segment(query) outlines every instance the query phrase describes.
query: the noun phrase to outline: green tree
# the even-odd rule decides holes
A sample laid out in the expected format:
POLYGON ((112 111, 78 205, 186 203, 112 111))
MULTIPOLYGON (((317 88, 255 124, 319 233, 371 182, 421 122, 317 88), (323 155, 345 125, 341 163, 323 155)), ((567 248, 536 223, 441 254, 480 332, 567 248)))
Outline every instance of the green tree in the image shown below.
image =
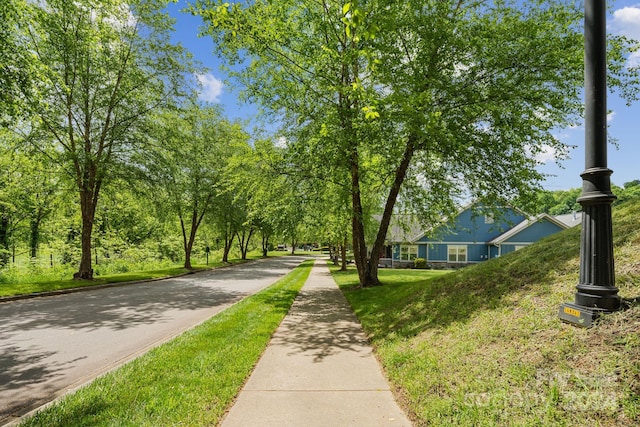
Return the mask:
POLYGON ((178 217, 182 234, 185 268, 192 268, 191 255, 198 230, 206 214, 215 209, 215 205, 232 147, 238 144, 238 140, 244 141, 244 134, 239 127, 222 119, 219 109, 209 106, 200 106, 193 101, 183 109, 176 111, 166 111, 155 116, 149 123, 148 133, 151 137, 150 144, 140 153, 142 172, 150 185, 148 193, 178 217))
POLYGON ((183 77, 189 62, 183 47, 171 45, 169 37, 173 22, 163 10, 165 2, 125 1, 118 0, 98 2, 87 0, 69 2, 65 0, 48 0, 28 3, 28 34, 21 48, 34 56, 41 74, 35 85, 36 96, 26 91, 22 93, 34 118, 32 139, 44 144, 52 140, 59 155, 55 161, 63 165, 75 183, 79 197, 82 221, 81 249, 82 254, 78 271, 73 277, 80 279, 91 279, 93 275, 91 252, 91 240, 95 215, 102 187, 111 177, 116 164, 126 160, 131 148, 139 142, 133 138, 135 129, 148 114, 174 98, 183 84, 183 77))
MULTIPOLYGON (((583 59, 582 12, 573 1, 529 1, 468 2, 456 0, 368 0, 347 2, 306 0, 260 1, 230 4, 209 0, 200 0, 195 4, 221 54, 232 65, 241 66, 236 75, 250 98, 259 101, 274 113, 283 113, 292 134, 291 149, 311 152, 306 146, 314 134, 320 137, 314 153, 316 161, 348 172, 346 187, 350 196, 353 249, 361 286, 378 285, 377 267, 392 214, 399 208, 415 210, 426 223, 454 211, 457 197, 471 197, 493 206, 533 192, 542 177, 536 170, 535 154, 552 146, 561 156, 567 148, 553 136, 555 129, 580 120, 583 59), (367 186, 374 186, 376 179, 384 185, 378 189, 385 194, 380 224, 371 247, 367 248, 367 186)), ((625 87, 624 94, 635 97, 637 88, 622 85, 638 71, 622 67, 628 43, 620 38, 611 40, 611 83, 625 87)))
POLYGON ((17 176, 17 172, 12 161, 12 156, 8 155, 0 150, 0 267, 5 266, 9 260, 10 249, 15 229, 17 225, 17 208, 15 204, 16 198, 20 197, 17 176))
POLYGON ((23 106, 21 100, 23 92, 31 94, 31 82, 36 78, 35 69, 30 59, 29 51, 23 48, 21 44, 25 35, 25 29, 30 25, 25 13, 27 4, 25 0, 4 0, 0 9, 0 21, 2 25, 0 29, 0 89, 0 123, 4 124, 12 118, 22 115, 23 106))
POLYGON ((224 185, 223 190, 217 195, 212 220, 213 227, 222 238, 223 249, 222 262, 228 263, 229 256, 236 234, 243 224, 244 212, 241 211, 241 205, 228 185, 224 185))
POLYGON ((28 223, 28 245, 31 258, 37 258, 39 245, 42 240, 41 231, 43 224, 51 215, 58 204, 62 191, 62 186, 58 169, 58 165, 50 163, 47 159, 35 154, 29 158, 25 158, 23 153, 23 158, 20 184, 24 195, 19 204, 19 208, 24 214, 28 223))
MULTIPOLYGON (((350 237, 350 229, 349 225, 351 217, 348 193, 342 191, 341 187, 335 183, 329 181, 324 184, 321 193, 321 198, 315 201, 313 211, 319 216, 316 220, 317 226, 321 231, 323 238, 322 240, 329 242, 330 246, 337 248, 340 254, 341 262, 341 270, 346 272, 347 266, 347 253, 350 237)), ((337 258, 337 253, 334 253, 334 263, 337 258)))
POLYGON ((153 195, 144 194, 143 189, 144 185, 138 180, 131 182, 137 175, 132 172, 127 180, 119 179, 113 181, 103 189, 103 196, 96 212, 93 240, 94 255, 100 250, 103 257, 107 258, 135 254, 140 255, 147 254, 160 255, 156 252, 149 249, 165 237, 163 233, 163 221, 167 217, 160 214, 156 206, 150 199, 153 195))
MULTIPOLYGON (((251 184, 255 182, 252 178, 252 174, 255 174, 255 167, 252 163, 252 157, 251 148, 247 146, 244 150, 235 153, 230 159, 224 184, 227 202, 229 205, 221 208, 221 215, 225 222, 225 252, 227 256, 234 236, 240 251, 241 259, 245 260, 254 234, 263 226, 268 233, 269 224, 263 220, 261 213, 251 209, 256 205, 254 190, 251 184), (227 241, 230 233, 231 241, 227 241)), ((228 258, 223 257, 226 263, 228 258)))
POLYGON ((282 199, 284 195, 282 183, 282 177, 274 173, 273 163, 278 161, 277 151, 270 140, 260 140, 255 142, 252 150, 241 158, 236 158, 244 164, 242 168, 234 168, 239 172, 234 179, 237 187, 236 192, 250 194, 247 205, 247 211, 248 221, 261 233, 261 248, 263 257, 267 256, 271 238, 278 230, 278 224, 281 217, 282 199))
POLYGON ((624 183, 623 188, 614 188, 613 191, 617 198, 616 203, 622 203, 626 201, 635 199, 640 198, 640 180, 632 180, 624 183))
POLYGON ((253 173, 239 177, 246 187, 245 191, 251 194, 249 203, 250 217, 262 235, 262 252, 265 257, 269 246, 269 239, 275 235, 285 239, 291 244, 292 254, 300 238, 299 228, 305 216, 310 195, 304 179, 298 174, 291 173, 287 166, 286 149, 277 145, 270 139, 255 141, 253 155, 253 173))
POLYGON ((0 132, 0 250, 2 254, 0 258, 0 264, 5 265, 8 261, 9 248, 17 246, 26 235, 32 259, 37 256, 37 249, 40 242, 40 228, 43 221, 51 214, 60 185, 55 173, 56 165, 45 164, 42 157, 35 153, 22 151, 24 145, 20 136, 8 129, 2 128, 0 132))
POLYGON ((254 215, 251 210, 255 191, 253 185, 256 181, 256 158, 254 149, 249 145, 249 136, 242 128, 241 123, 233 123, 230 128, 230 138, 226 141, 225 164, 221 179, 212 214, 212 226, 224 240, 222 262, 228 262, 228 256, 236 239, 242 260, 246 258, 253 236, 260 226, 267 226, 267 224, 259 224, 261 219, 259 215, 254 215))

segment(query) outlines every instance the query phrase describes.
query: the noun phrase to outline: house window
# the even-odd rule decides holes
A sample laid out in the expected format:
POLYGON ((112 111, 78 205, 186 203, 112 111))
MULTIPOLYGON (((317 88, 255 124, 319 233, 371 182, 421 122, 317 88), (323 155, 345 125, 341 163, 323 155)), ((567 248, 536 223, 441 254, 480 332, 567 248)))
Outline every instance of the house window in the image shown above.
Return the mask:
POLYGON ((418 246, 416 245, 401 245, 400 250, 400 260, 407 261, 411 261, 417 258, 418 250, 418 246))
POLYGON ((467 245, 448 245, 448 262, 467 262, 467 245))

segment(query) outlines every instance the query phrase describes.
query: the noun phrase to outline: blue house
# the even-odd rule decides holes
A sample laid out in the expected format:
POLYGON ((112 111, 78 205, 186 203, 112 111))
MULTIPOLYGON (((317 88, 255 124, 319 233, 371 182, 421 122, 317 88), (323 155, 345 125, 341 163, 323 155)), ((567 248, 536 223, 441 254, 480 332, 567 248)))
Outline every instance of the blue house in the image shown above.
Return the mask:
POLYGON ((555 217, 543 213, 532 217, 515 208, 507 207, 498 209, 498 214, 484 213, 470 204, 458 212, 455 217, 423 232, 415 224, 403 227, 395 226, 391 228, 387 240, 388 244, 385 257, 381 259, 381 266, 396 267, 412 266, 414 258, 424 258, 431 267, 447 268, 458 267, 491 259, 518 250, 535 242, 544 237, 570 227, 579 223, 579 215, 555 217))

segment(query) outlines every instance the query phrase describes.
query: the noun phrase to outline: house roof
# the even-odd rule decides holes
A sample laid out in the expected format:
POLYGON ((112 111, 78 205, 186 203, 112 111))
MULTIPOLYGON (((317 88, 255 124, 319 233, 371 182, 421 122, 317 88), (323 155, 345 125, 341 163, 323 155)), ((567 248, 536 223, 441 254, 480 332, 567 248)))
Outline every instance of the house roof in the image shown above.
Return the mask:
POLYGON ((581 223, 582 219, 582 213, 580 212, 572 212, 574 213, 553 216, 555 217, 554 218, 562 222, 570 228, 575 226, 581 223))
MULTIPOLYGON (((391 221, 387 235, 385 240, 390 243, 412 243, 421 239, 436 228, 445 224, 451 219, 456 217, 469 209, 471 209, 479 203, 477 202, 470 202, 465 205, 460 207, 454 217, 443 217, 437 224, 424 228, 417 219, 415 215, 393 215, 391 221)), ((529 216, 520 209, 515 207, 507 206, 509 208, 519 213, 524 216, 529 216)), ((381 215, 373 216, 377 221, 381 221, 381 215)), ((563 229, 569 227, 559 224, 563 229)))
POLYGON ((541 220, 546 220, 556 225, 562 229, 570 228, 570 226, 554 217, 549 215, 545 213, 542 213, 535 216, 526 219, 504 233, 498 236, 494 239, 488 243, 492 245, 497 245, 502 243, 541 220))
MULTIPOLYGON (((421 231, 415 235, 414 240, 411 240, 412 242, 421 239, 427 235, 431 231, 442 225, 447 223, 451 219, 455 218, 459 216, 464 212, 470 209, 479 204, 478 202, 470 202, 460 208, 454 217, 450 218, 444 217, 439 223, 421 231)), ((512 210, 526 217, 526 216, 530 215, 523 211, 519 208, 510 206, 499 206, 499 208, 507 208, 512 210)))
MULTIPOLYGON (((387 232, 386 241, 392 243, 396 243, 413 242, 422 232, 422 227, 414 215, 393 215, 391 221, 389 228, 387 232)), ((381 216, 376 216, 375 219, 380 221, 381 216)))

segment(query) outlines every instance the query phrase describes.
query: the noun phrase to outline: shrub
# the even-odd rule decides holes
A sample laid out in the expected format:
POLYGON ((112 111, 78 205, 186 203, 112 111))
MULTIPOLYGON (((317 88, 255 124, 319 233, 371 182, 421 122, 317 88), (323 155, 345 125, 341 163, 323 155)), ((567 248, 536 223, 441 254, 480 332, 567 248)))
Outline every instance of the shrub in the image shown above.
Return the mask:
POLYGON ((414 268, 426 269, 427 265, 426 259, 422 258, 417 258, 415 259, 414 260, 414 268))

